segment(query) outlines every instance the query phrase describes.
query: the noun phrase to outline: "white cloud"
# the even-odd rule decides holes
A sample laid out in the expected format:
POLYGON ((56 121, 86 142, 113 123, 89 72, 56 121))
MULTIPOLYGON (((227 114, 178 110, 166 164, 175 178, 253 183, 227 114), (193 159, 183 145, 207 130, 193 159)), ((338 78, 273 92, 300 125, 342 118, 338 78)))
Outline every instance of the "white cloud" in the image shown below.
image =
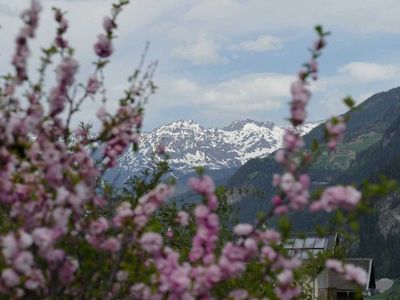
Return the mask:
MULTIPOLYGON (((233 47, 245 51, 271 51, 283 45, 276 36, 282 37, 286 43, 285 54, 295 57, 291 42, 295 41, 297 46, 304 41, 304 48, 308 45, 311 29, 317 22, 323 24, 337 36, 341 35, 346 42, 352 42, 355 50, 360 46, 386 37, 395 38, 384 33, 400 33, 400 1, 392 0, 326 0, 323 5, 316 4, 314 0, 295 1, 289 0, 274 1, 252 0, 178 0, 170 1, 148 0, 134 0, 121 15, 115 45, 116 52, 106 72, 108 78, 110 99, 118 99, 121 92, 110 87, 120 86, 136 65, 145 41, 150 40, 152 44, 149 57, 161 59, 155 82, 161 88, 150 103, 155 111, 152 126, 164 123, 170 107, 176 112, 173 118, 185 118, 189 114, 211 114, 227 123, 234 118, 251 117, 260 111, 266 119, 286 112, 284 104, 290 97, 288 86, 293 77, 285 74, 255 73, 260 71, 261 66, 251 60, 241 51, 236 52, 237 59, 231 59, 232 64, 221 67, 209 66, 196 74, 196 68, 179 65, 171 56, 189 61, 197 65, 226 63, 232 41, 240 41, 233 47), (186 78, 192 70, 194 81, 186 79, 174 81, 169 78, 186 78), (186 105, 187 109, 182 109, 176 105, 186 105), (222 82, 220 78, 233 78, 222 82), (258 35, 265 32, 272 35, 258 35)), ((112 0, 97 1, 93 0, 42 0, 44 9, 37 41, 32 43, 32 49, 48 45, 54 34, 54 22, 50 6, 58 6, 67 11, 71 26, 67 35, 76 50, 77 57, 82 61, 80 78, 86 79, 92 70, 91 62, 93 51, 92 45, 101 29, 102 17, 108 13, 112 0)), ((340 68, 337 73, 331 68, 331 76, 322 76, 314 88, 315 96, 323 98, 334 91, 335 96, 326 101, 335 109, 334 98, 338 101, 349 92, 359 96, 366 91, 379 91, 398 84, 395 78, 400 75, 399 68, 393 65, 364 62, 352 62, 340 68)), ((0 0, 1 25, 0 38, 6 47, 2 47, 0 55, 0 69, 7 73, 13 49, 14 37, 21 25, 20 19, 13 17, 29 4, 28 0, 0 0)), ((391 44, 392 48, 382 47, 382 52, 372 53, 363 59, 373 61, 396 48, 391 44)), ((322 57, 331 65, 343 59, 328 52, 322 57)), ((35 51, 30 63, 32 71, 37 67, 39 51, 35 51)), ((293 59, 282 62, 282 70, 295 70, 295 66, 288 65, 293 59)), ((83 114, 93 111, 92 103, 88 102, 83 114)), ((388 63, 391 56, 385 56, 388 63)), ((48 76, 54 76, 51 69, 48 76)), ((319 111, 326 111, 326 105, 319 111)), ((276 64, 271 64, 272 68, 277 68, 276 64)))
POLYGON ((191 96, 199 91, 199 86, 194 82, 187 79, 180 79, 173 82, 172 89, 178 94, 183 95, 187 95, 191 96))
POLYGON ((177 58, 191 61, 192 63, 196 65, 215 64, 226 63, 227 59, 219 55, 218 50, 219 47, 213 39, 209 39, 205 34, 199 34, 195 42, 189 43, 183 47, 173 49, 173 55, 177 58))
POLYGON ((380 64, 369 62, 351 62, 338 69, 338 73, 342 75, 347 76, 354 80, 364 82, 370 82, 391 79, 400 75, 400 70, 397 66, 380 64))
POLYGON ((235 49, 239 49, 251 52, 264 52, 278 50, 282 48, 282 41, 278 38, 274 36, 268 35, 261 35, 255 40, 250 40, 244 41, 233 47, 235 49))
POLYGON ((283 102, 288 100, 290 83, 294 80, 294 76, 285 75, 283 74, 264 73, 262 74, 253 74, 242 76, 215 84, 203 85, 187 79, 180 79, 166 85, 171 86, 171 94, 168 98, 174 99, 171 101, 165 101, 170 105, 172 104, 178 106, 184 104, 189 105, 206 106, 208 110, 221 115, 228 113, 232 113, 237 114, 254 112, 275 110, 281 106, 283 102))
POLYGON ((195 2, 183 16, 184 20, 197 24, 203 23, 204 27, 215 32, 229 34, 242 34, 264 30, 279 30, 277 31, 305 28, 311 28, 317 24, 323 24, 331 30, 338 28, 343 31, 355 33, 379 33, 400 33, 400 20, 398 16, 400 12, 400 3, 395 0, 355 0, 351 1, 341 0, 325 0, 323 4, 310 0, 297 1, 289 0, 273 1, 251 0, 244 1, 236 0, 204 0, 195 2))

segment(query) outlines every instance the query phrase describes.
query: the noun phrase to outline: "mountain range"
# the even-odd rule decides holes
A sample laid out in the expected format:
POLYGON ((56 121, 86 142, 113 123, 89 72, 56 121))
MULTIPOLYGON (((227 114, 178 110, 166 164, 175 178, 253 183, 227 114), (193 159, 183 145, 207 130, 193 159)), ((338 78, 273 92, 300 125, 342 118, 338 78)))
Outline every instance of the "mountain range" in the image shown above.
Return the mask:
MULTIPOLYGON (((164 145, 169 156, 169 163, 172 169, 181 173, 189 173, 197 166, 201 166, 209 170, 218 170, 236 168, 241 166, 249 160, 258 157, 264 157, 281 147, 283 134, 286 127, 277 125, 271 122, 259 122, 247 119, 235 121, 225 128, 207 128, 191 120, 186 121, 180 120, 157 128, 149 132, 142 132, 140 139, 140 147, 138 153, 131 150, 124 153, 119 160, 119 168, 130 174, 134 174, 151 165, 158 158, 153 154, 158 145, 164 145)), ((304 125, 301 129, 301 133, 306 134, 321 122, 312 122, 304 125)))

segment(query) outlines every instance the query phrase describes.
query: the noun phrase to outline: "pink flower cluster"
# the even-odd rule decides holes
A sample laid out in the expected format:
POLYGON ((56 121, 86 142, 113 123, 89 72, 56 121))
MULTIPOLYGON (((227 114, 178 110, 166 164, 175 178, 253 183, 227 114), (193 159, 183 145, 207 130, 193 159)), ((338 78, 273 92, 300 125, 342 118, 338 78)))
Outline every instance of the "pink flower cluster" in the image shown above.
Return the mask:
POLYGON ((292 98, 291 107, 291 119, 292 124, 296 126, 300 125, 304 123, 304 121, 307 117, 306 107, 309 101, 311 94, 306 85, 307 83, 301 78, 292 84, 291 89, 292 98))
POLYGON ((277 195, 273 197, 273 202, 276 207, 275 213, 279 215, 288 212, 290 208, 296 210, 302 209, 306 207, 309 201, 309 191, 311 180, 307 174, 302 174, 296 179, 294 175, 289 172, 285 172, 282 176, 275 174, 273 184, 280 188, 287 200, 287 204, 283 204, 283 196, 277 195))
POLYGON ((108 123, 103 114, 98 112, 98 115, 103 122, 104 131, 107 131, 107 129, 110 125, 114 125, 109 135, 107 144, 105 145, 104 152, 104 157, 105 159, 104 164, 108 167, 112 167, 116 165, 117 159, 126 149, 131 144, 138 144, 139 140, 138 132, 142 124, 142 117, 141 112, 136 108, 128 105, 126 106, 121 106, 118 110, 114 118, 112 118, 108 123))
MULTIPOLYGON (((318 77, 318 65, 316 59, 321 55, 321 50, 326 44, 324 37, 327 33, 322 32, 322 28, 317 28, 319 37, 311 50, 312 56, 310 62, 305 64, 306 69, 300 71, 298 75, 298 80, 292 84, 291 89, 292 96, 291 109, 291 121, 293 128, 286 130, 283 139, 283 149, 279 150, 275 153, 275 160, 286 169, 283 175, 275 174, 273 178, 273 185, 278 188, 278 193, 272 199, 275 214, 279 215, 287 213, 291 209, 297 210, 302 209, 308 206, 310 197, 309 190, 311 182, 310 177, 306 174, 299 172, 299 168, 311 159, 311 155, 303 153, 304 142, 300 134, 296 129, 299 125, 303 124, 307 116, 305 109, 312 94, 307 87, 308 83, 307 79, 310 75, 315 81, 318 77)), ((313 202, 310 206, 310 211, 316 211, 320 210, 331 211, 340 207, 351 209, 355 207, 361 198, 361 194, 354 187, 346 187, 338 186, 326 189, 319 200, 313 202)), ((328 147, 331 151, 336 148, 336 144, 342 139, 346 126, 344 119, 340 117, 332 120, 326 123, 326 131, 329 139, 328 147)))
POLYGON ((306 69, 299 72, 298 76, 298 80, 292 84, 291 89, 292 98, 291 107, 291 117, 290 119, 293 125, 296 126, 303 124, 307 116, 306 107, 308 103, 311 96, 311 92, 309 91, 308 86, 307 77, 312 76, 313 80, 317 80, 318 76, 318 64, 316 59, 320 54, 322 49, 326 44, 323 34, 321 34, 311 50, 312 54, 312 58, 310 59, 309 63, 305 64, 306 69))
POLYGON ((112 31, 117 28, 117 24, 116 24, 115 20, 107 16, 103 18, 103 27, 107 34, 112 34, 112 31))
POLYGON ((176 218, 176 222, 182 226, 187 226, 189 223, 189 214, 187 212, 183 211, 179 211, 176 218))
POLYGON ((291 209, 302 209, 309 203, 309 189, 311 180, 307 174, 298 174, 297 170, 299 166, 299 154, 304 146, 303 138, 293 129, 286 129, 283 139, 284 148, 279 150, 275 154, 275 160, 287 170, 283 175, 274 174, 273 179, 273 186, 279 188, 280 193, 276 195, 271 199, 275 207, 275 213, 279 215, 287 213, 291 209))
POLYGON ((94 46, 95 53, 101 58, 108 58, 113 53, 112 36, 113 30, 117 28, 117 25, 114 18, 109 18, 111 17, 106 16, 103 21, 103 27, 106 32, 106 34, 100 34, 98 35, 98 39, 94 46))
MULTIPOLYGON (((39 24, 39 14, 41 10, 41 6, 38 0, 33 0, 35 1, 31 1, 31 5, 30 9, 24 11, 21 16, 25 24, 25 25, 20 31, 16 39, 16 48, 15 53, 12 59, 12 63, 15 68, 16 72, 16 83, 19 84, 26 80, 28 76, 26 66, 30 51, 28 47, 28 38, 34 38, 36 30, 39 24)), ((10 91, 14 90, 11 87, 9 90, 10 91)))
POLYGON ((347 280, 355 283, 361 286, 365 286, 367 283, 367 274, 364 269, 363 269, 352 264, 345 264, 342 262, 338 260, 334 259, 328 259, 325 264, 326 268, 340 274, 347 280))
MULTIPOLYGON (((145 195, 139 199, 138 204, 133 213, 133 221, 135 225, 138 229, 142 229, 146 224, 154 213, 166 200, 166 199, 172 195, 174 190, 173 187, 164 184, 160 184, 153 190, 149 192, 145 195)), ((121 216, 117 215, 114 219, 115 224, 119 224, 120 222, 121 216)))
POLYGON ((117 252, 121 247, 121 242, 119 237, 109 237, 107 234, 108 229, 110 228, 109 222, 105 217, 101 217, 96 220, 91 221, 88 232, 85 237, 88 242, 97 249, 112 252, 117 252))
POLYGON ((325 128, 329 138, 328 147, 331 151, 336 149, 337 143, 341 141, 343 137, 344 133, 346 129, 346 124, 343 118, 342 117, 338 117, 325 123, 325 128))
MULTIPOLYGON (((241 275, 246 269, 248 262, 257 258, 278 273, 275 291, 280 298, 289 300, 297 297, 300 293, 300 289, 295 284, 293 270, 299 267, 301 263, 298 259, 287 259, 275 248, 281 241, 280 234, 273 230, 260 231, 249 224, 239 224, 235 226, 234 232, 238 237, 235 243, 229 242, 224 245, 218 258, 215 253, 215 243, 218 238, 218 217, 214 211, 217 204, 214 200, 214 184, 210 178, 206 176, 189 179, 189 184, 193 190, 203 196, 206 204, 200 204, 196 206, 194 213, 197 225, 197 230, 192 242, 192 247, 189 257, 189 261, 180 262, 180 255, 175 250, 163 245, 163 239, 160 234, 151 232, 144 233, 139 241, 143 250, 149 255, 148 262, 156 267, 158 271, 158 276, 152 278, 151 285, 155 285, 155 290, 143 283, 138 283, 131 287, 131 296, 142 299, 164 299, 168 294, 168 299, 212 299, 211 290, 218 283, 241 275)), ((235 299, 249 298, 247 290, 234 290, 230 295, 235 299)), ((272 278, 266 277, 267 281, 273 282, 272 278)))
MULTIPOLYGON (((8 264, 13 266, 3 270, 1 274, 2 283, 4 284, 4 288, 11 288, 20 285, 22 282, 28 290, 34 290, 40 286, 44 286, 44 279, 42 271, 39 269, 34 268, 34 259, 32 253, 29 249, 33 243, 33 239, 31 235, 22 230, 18 232, 18 236, 12 233, 7 234, 2 240, 3 247, 2 252, 3 256, 8 264)), ((22 288, 20 293, 23 293, 22 288)))
POLYGON ((98 37, 98 39, 94 47, 95 52, 99 57, 104 58, 110 57, 113 51, 113 47, 111 39, 109 38, 104 34, 99 34, 98 37))
POLYGON ((192 248, 189 257, 192 262, 202 259, 204 264, 211 264, 214 260, 214 254, 213 254, 218 237, 219 224, 218 217, 215 212, 217 205, 217 198, 214 193, 215 189, 213 180, 208 176, 201 176, 197 178, 192 177, 189 181, 189 186, 196 192, 206 198, 207 204, 198 205, 195 209, 195 215, 197 230, 192 242, 192 248))
POLYGON ((314 202, 310 206, 310 211, 318 211, 323 210, 329 212, 333 211, 335 209, 342 208, 349 209, 354 209, 360 201, 362 196, 358 190, 351 186, 332 186, 324 190, 319 200, 314 202))
POLYGON ((91 95, 95 95, 99 89, 101 85, 101 83, 97 77, 97 76, 93 74, 89 77, 86 88, 88 94, 91 95))
MULTIPOLYGON (((47 116, 39 101, 40 97, 36 89, 26 92, 27 106, 21 109, 16 98, 12 99, 15 106, 0 106, 0 202, 5 212, 7 231, 1 236, 2 263, 4 267, 0 279, 0 294, 7 294, 12 298, 24 298, 28 292, 46 298, 51 291, 52 284, 59 284, 58 288, 63 289, 65 296, 75 293, 69 287, 79 267, 76 251, 71 245, 81 236, 98 249, 115 252, 119 249, 121 242, 119 236, 112 236, 107 229, 111 226, 103 217, 94 220, 86 219, 89 212, 104 206, 104 199, 95 193, 95 184, 100 173, 87 149, 86 145, 77 140, 70 144, 61 139, 66 129, 63 119, 59 116, 69 98, 68 91, 73 85, 79 63, 71 56, 63 56, 56 70, 57 86, 50 91, 49 96, 50 108, 47 116), (85 224, 89 223, 89 231, 85 232, 85 224)), ((23 13, 24 26, 17 40, 17 50, 13 59, 18 79, 14 82, 19 84, 26 79, 26 64, 29 53, 26 40, 33 37, 38 24, 38 16, 40 9, 38 1, 32 0, 31 8, 23 13)), ((68 25, 62 14, 56 10, 55 18, 59 25, 55 42, 60 49, 68 46, 67 41, 62 39, 68 25)), ((8 92, 3 96, 11 99, 14 90, 13 83, 8 83, 8 92)), ((142 123, 136 116, 135 123, 142 123)), ((110 130, 114 129, 111 123, 110 130)))
POLYGON ((74 82, 74 77, 79 68, 79 64, 75 59, 71 57, 66 57, 68 58, 64 58, 57 68, 56 72, 57 76, 57 81, 58 83, 56 87, 51 90, 50 97, 50 115, 54 116, 60 113, 64 110, 65 104, 67 100, 68 94, 68 89, 74 82))
POLYGON ((68 27, 68 22, 64 16, 64 14, 58 9, 54 9, 54 17, 59 26, 58 25, 57 34, 54 41, 56 46, 62 49, 64 49, 68 47, 68 42, 63 36, 66 31, 67 31, 68 27))

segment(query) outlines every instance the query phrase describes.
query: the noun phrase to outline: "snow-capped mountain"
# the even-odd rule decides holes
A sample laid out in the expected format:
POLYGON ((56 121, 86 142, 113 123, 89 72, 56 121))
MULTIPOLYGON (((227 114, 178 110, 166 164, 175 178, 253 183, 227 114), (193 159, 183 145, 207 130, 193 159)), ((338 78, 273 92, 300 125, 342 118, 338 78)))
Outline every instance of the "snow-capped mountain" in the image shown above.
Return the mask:
MULTIPOLYGON (((266 156, 282 146, 282 138, 285 128, 277 125, 271 122, 259 122, 247 119, 243 121, 235 121, 227 127, 221 128, 206 128, 193 121, 177 121, 164 125, 149 132, 142 133, 139 150, 137 153, 130 151, 126 152, 120 159, 119 167, 130 173, 137 171, 150 164, 156 147, 161 144, 166 145, 166 151, 170 156, 170 164, 173 169, 185 172, 192 171, 194 166, 202 166, 208 169, 214 170, 238 167, 242 165, 251 158, 266 156)), ((306 123, 302 129, 302 134, 306 134, 321 122, 306 123)))

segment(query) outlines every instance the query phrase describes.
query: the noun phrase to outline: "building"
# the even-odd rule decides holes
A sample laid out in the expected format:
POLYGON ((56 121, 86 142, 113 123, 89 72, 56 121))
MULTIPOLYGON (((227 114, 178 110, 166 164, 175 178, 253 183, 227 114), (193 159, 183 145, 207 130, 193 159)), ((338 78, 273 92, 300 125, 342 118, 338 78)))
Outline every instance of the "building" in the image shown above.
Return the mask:
MULTIPOLYGON (((313 290, 313 299, 324 300, 342 300, 361 299, 355 297, 360 290, 360 288, 354 284, 345 280, 341 275, 329 270, 324 269, 314 278, 310 280, 310 284, 313 290)), ((332 234, 324 237, 320 237, 310 234, 303 237, 295 237, 288 240, 284 247, 287 250, 290 257, 297 257, 306 261, 312 256, 317 255, 322 252, 332 251, 334 252, 339 245, 340 240, 338 234, 332 234)), ((368 275, 368 281, 365 287, 361 287, 362 297, 373 294, 376 288, 375 281, 375 273, 372 258, 347 258, 343 262, 353 264, 364 269, 368 275)))

